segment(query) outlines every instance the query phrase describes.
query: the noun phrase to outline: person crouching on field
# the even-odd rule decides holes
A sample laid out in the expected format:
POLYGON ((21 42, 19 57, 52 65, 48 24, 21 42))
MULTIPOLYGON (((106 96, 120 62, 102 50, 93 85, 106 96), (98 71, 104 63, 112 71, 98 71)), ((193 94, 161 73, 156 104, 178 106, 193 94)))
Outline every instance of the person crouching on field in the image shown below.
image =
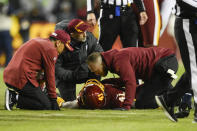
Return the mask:
POLYGON ((70 45, 70 36, 63 30, 57 30, 50 35, 49 39, 37 38, 28 41, 19 48, 16 52, 8 65, 5 69, 3 75, 4 82, 7 86, 5 97, 5 110, 12 110, 14 105, 17 104, 17 108, 23 109, 40 110, 60 110, 56 101, 57 97, 55 83, 55 65, 58 55, 62 53, 65 49, 65 46, 68 50, 73 51, 73 49, 70 45), (47 93, 44 93, 39 85, 39 81, 38 78, 40 74, 44 69, 44 78, 46 83, 47 93))
POLYGON ((144 100, 150 100, 151 103, 155 103, 155 107, 159 107, 158 106, 155 100, 155 94, 158 94, 172 87, 171 83, 173 79, 177 77, 175 74, 178 67, 178 63, 174 53, 172 50, 164 48, 153 47, 149 48, 141 48, 129 47, 131 48, 126 48, 119 50, 114 49, 104 52, 96 52, 89 55, 87 61, 89 69, 97 75, 106 76, 108 72, 115 73, 119 75, 121 80, 125 86, 125 99, 123 103, 123 107, 118 110, 129 110, 134 100, 136 93, 136 79, 142 79, 144 82, 144 90, 137 95, 142 97, 144 98, 134 104, 137 106, 141 106, 139 105, 144 104, 144 100))

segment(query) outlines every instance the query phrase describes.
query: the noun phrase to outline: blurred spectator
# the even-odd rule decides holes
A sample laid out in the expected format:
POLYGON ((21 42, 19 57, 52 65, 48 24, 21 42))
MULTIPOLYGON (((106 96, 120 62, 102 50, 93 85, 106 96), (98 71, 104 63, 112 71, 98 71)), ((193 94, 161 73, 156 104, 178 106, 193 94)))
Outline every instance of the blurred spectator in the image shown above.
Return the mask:
POLYGON ((34 22, 56 22, 56 18, 54 14, 52 12, 57 4, 58 2, 55 0, 9 0, 9 13, 12 14, 16 15, 19 21, 20 25, 20 34, 21 34, 23 38, 23 42, 26 42, 29 38, 29 29, 30 25, 34 22))
POLYGON ((77 1, 76 3, 76 7, 77 11, 76 9, 77 13, 77 17, 83 20, 86 20, 86 7, 87 3, 86 0, 79 0, 81 1, 77 1))
POLYGON ((57 22, 61 21, 66 19, 66 20, 70 21, 71 20, 75 17, 76 17, 75 5, 75 1, 73 0, 59 0, 58 4, 57 5, 55 11, 54 9, 54 14, 56 14, 57 20, 57 22))
POLYGON ((1 52, 5 52, 6 56, 6 61, 5 66, 7 66, 7 65, 11 59, 13 50, 12 45, 12 38, 10 34, 11 23, 11 19, 10 16, 7 15, 8 11, 8 1, 6 0, 0 2, 0 46, 1 52))

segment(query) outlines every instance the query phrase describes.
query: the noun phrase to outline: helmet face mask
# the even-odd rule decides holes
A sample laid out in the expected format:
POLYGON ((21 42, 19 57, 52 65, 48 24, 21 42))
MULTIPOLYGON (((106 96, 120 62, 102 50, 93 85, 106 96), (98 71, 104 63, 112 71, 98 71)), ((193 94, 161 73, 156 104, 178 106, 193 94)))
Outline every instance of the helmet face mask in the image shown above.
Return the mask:
POLYGON ((100 109, 104 107, 106 99, 105 96, 104 91, 104 87, 101 83, 94 79, 89 79, 91 80, 88 80, 82 89, 79 94, 79 99, 78 97, 79 105, 80 105, 84 108, 93 109, 100 109))

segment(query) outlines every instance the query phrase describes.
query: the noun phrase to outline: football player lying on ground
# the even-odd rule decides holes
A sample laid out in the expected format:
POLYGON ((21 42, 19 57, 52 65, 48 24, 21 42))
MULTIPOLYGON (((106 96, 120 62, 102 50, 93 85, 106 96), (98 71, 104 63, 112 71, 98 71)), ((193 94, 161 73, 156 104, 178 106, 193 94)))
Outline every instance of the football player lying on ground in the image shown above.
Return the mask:
MULTIPOLYGON (((73 108, 92 109, 117 109, 122 108, 124 100, 125 100, 125 90, 123 82, 118 78, 109 78, 111 79, 106 79, 101 82, 95 79, 91 79, 87 81, 81 90, 77 99, 77 100, 65 102, 62 98, 58 97, 57 101, 60 107, 65 108, 73 108)), ((150 94, 141 95, 142 93, 140 92, 144 92, 144 88, 143 84, 139 86, 138 85, 135 98, 135 102, 132 104, 132 108, 141 109, 153 109, 158 107, 155 103, 154 99, 154 95, 153 93, 153 98, 149 99, 145 99, 142 97, 145 97, 150 94), (143 100, 143 103, 140 102, 143 100)), ((159 91, 159 88, 154 88, 154 89, 159 91)), ((158 91, 154 91, 154 93, 156 92, 158 91)))

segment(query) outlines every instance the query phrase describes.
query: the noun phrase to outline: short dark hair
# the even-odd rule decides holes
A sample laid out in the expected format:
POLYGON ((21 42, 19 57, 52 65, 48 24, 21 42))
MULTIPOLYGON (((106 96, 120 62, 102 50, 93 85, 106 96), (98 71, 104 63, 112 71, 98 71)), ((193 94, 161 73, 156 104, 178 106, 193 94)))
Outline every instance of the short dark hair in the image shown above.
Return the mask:
POLYGON ((99 57, 101 57, 101 53, 99 52, 94 52, 92 53, 88 56, 88 57, 86 62, 88 63, 92 63, 91 62, 93 63, 96 62, 99 57))

